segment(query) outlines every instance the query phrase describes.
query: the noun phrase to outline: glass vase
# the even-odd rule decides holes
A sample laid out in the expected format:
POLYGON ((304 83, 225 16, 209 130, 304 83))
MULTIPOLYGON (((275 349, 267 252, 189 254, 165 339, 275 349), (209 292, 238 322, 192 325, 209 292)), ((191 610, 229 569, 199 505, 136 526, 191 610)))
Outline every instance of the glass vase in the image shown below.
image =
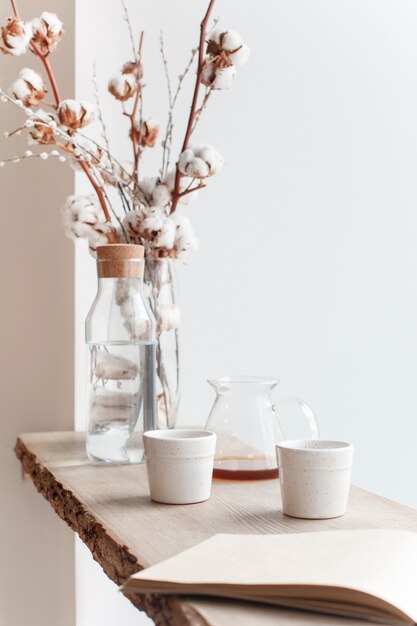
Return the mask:
POLYGON ((180 311, 178 304, 176 279, 173 260, 169 258, 156 259, 147 257, 145 269, 145 292, 147 301, 156 321, 156 388, 158 423, 158 428, 173 428, 176 422, 180 397, 179 339, 180 311))

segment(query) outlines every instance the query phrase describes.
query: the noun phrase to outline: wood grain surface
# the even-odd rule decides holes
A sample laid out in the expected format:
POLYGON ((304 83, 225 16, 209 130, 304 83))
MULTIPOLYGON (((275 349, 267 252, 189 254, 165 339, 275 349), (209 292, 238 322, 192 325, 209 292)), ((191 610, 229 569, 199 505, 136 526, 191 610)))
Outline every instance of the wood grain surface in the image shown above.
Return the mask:
MULTIPOLYGON (((341 518, 316 521, 291 518, 282 515, 279 480, 240 482, 214 481, 212 495, 207 502, 191 505, 165 505, 152 502, 149 497, 146 469, 143 465, 113 466, 92 464, 86 457, 84 434, 71 432, 25 434, 18 437, 15 452, 37 489, 50 503, 58 515, 80 536, 104 571, 116 584, 120 584, 134 572, 167 558, 204 540, 216 533, 279 533, 364 528, 394 528, 417 530, 417 511, 359 489, 352 486, 348 513, 341 518)), ((330 626, 361 625, 365 622, 224 600, 135 595, 128 598, 139 608, 146 611, 158 626, 273 626, 330 626)))

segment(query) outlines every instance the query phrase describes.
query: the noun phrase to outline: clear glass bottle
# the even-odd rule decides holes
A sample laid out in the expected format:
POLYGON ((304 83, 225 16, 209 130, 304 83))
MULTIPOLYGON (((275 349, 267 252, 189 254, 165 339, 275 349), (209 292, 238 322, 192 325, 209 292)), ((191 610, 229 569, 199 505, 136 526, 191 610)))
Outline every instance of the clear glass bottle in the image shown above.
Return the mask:
POLYGON ((98 291, 86 320, 87 380, 88 408, 87 453, 91 460, 110 463, 135 463, 143 461, 143 432, 157 427, 155 380, 155 351, 156 329, 155 320, 142 294, 142 287, 144 268, 144 250, 142 246, 126 244, 111 244, 97 248, 98 291))

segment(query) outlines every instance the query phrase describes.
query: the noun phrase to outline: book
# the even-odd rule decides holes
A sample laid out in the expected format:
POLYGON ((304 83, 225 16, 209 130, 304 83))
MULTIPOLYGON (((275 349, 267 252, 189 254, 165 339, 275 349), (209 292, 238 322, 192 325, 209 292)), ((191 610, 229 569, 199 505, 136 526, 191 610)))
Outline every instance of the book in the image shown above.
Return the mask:
POLYGON ((273 535, 241 535, 219 534, 179 554, 135 574, 127 580, 123 588, 127 592, 218 596, 367 619, 393 624, 417 624, 417 533, 399 530, 372 529, 273 535))

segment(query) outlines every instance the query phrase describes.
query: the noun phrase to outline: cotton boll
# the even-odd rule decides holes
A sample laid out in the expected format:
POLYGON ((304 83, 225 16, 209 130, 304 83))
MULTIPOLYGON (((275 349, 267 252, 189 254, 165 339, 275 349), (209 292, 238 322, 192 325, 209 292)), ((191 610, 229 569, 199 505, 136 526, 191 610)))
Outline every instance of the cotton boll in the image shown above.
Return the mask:
POLYGON ((210 145, 203 145, 195 149, 195 152, 197 156, 205 161, 209 169, 209 175, 212 175, 216 173, 220 170, 224 163, 224 161, 222 157, 214 147, 210 145))
POLYGON ((79 221, 91 224, 95 224, 98 220, 98 216, 94 210, 92 210, 92 205, 88 205, 90 206, 82 207, 79 211, 78 209, 77 218, 79 221))
POLYGON ((137 83, 135 77, 131 74, 120 74, 115 76, 109 81, 108 86, 108 91, 118 100, 123 102, 134 96, 137 88, 137 83))
MULTIPOLYGON (((163 182, 168 188, 171 193, 173 192, 175 186, 176 168, 168 172, 163 181, 163 182)), ((179 188, 180 194, 193 186, 193 178, 183 175, 180 178, 179 188)), ((179 198, 179 202, 185 205, 191 204, 193 202, 198 198, 198 191, 193 191, 179 198)))
POLYGON ((33 41, 42 54, 42 55, 46 56, 54 50, 64 34, 62 21, 53 13, 45 11, 41 14, 40 18, 35 18, 31 23, 33 31, 33 41))
POLYGON ((176 225, 172 218, 168 217, 165 220, 165 221, 161 230, 157 234, 153 242, 154 248, 161 248, 172 249, 174 245, 176 233, 176 225))
POLYGON ((146 195, 151 196, 152 196, 154 190, 157 183, 158 179, 157 177, 146 177, 141 180, 139 184, 140 188, 146 195))
POLYGON ((180 259, 187 255, 189 252, 197 250, 198 246, 198 243, 193 231, 190 220, 186 216, 175 213, 172 218, 175 222, 176 226, 176 235, 175 242, 176 258, 180 259))
POLYGON ((90 247, 94 248, 101 243, 106 245, 108 242, 106 235, 114 228, 109 224, 104 222, 104 218, 96 198, 92 193, 86 196, 78 195, 73 195, 68 197, 62 209, 62 219, 64 226, 66 235, 71 238, 88 238, 90 247))
POLYGON ((198 152, 198 156, 206 162, 208 166, 210 171, 215 170, 217 163, 217 155, 215 149, 209 145, 205 145, 200 148, 198 152))
POLYGON ((208 42, 212 42, 218 44, 220 43, 220 39, 225 29, 217 27, 212 30, 209 34, 208 42))
POLYGON ((130 243, 136 243, 141 244, 142 242, 143 222, 146 217, 146 215, 142 209, 137 209, 127 213, 122 222, 123 227, 125 231, 128 236, 130 243))
POLYGON ((230 53, 229 57, 235 66, 241 66, 246 63, 249 58, 250 54, 250 49, 247 45, 243 43, 240 48, 239 48, 234 52, 230 53))
POLYGON ((152 194, 152 199, 155 205, 160 206, 166 206, 171 200, 171 194, 169 189, 167 185, 163 184, 157 184, 152 194))
POLYGON ((214 76, 210 84, 211 88, 218 90, 227 89, 233 84, 236 74, 236 70, 233 64, 229 66, 224 68, 220 68, 215 71, 214 76))
POLYGON ((59 120, 61 124, 74 130, 84 127, 91 123, 94 118, 94 106, 90 103, 85 101, 81 102, 71 99, 67 99, 60 102, 58 109, 59 120))
POLYGON ((72 231, 75 236, 79 238, 88 238, 93 235, 95 231, 91 225, 79 221, 75 221, 72 225, 72 231))
POLYGON ((41 14, 41 19, 47 26, 49 36, 56 36, 62 32, 62 28, 63 24, 56 14, 46 11, 41 14))
POLYGON ((9 93, 17 99, 21 100, 24 104, 27 100, 30 96, 32 91, 29 85, 23 80, 20 78, 13 82, 9 89, 9 93))
POLYGON ((47 90, 42 77, 35 71, 29 68, 23 68, 19 73, 18 79, 12 84, 9 90, 12 95, 17 99, 21 101, 24 106, 29 106, 38 104, 44 97, 47 92, 47 90))
POLYGON ((158 136, 159 130, 159 123, 155 118, 150 118, 142 122, 140 129, 140 134, 139 139, 141 147, 154 147, 158 136))
POLYGON ((193 162, 195 157, 194 152, 192 149, 188 148, 188 149, 184 150, 180 155, 178 163, 178 167, 181 173, 184 174, 188 174, 187 169, 193 162))
POLYGON ((164 226, 166 219, 165 215, 158 209, 156 209, 150 213, 148 217, 143 220, 142 225, 143 229, 152 232, 156 231, 160 231, 164 226))
POLYGON ((31 23, 21 21, 15 17, 8 19, 6 26, 1 28, 1 33, 0 50, 4 53, 19 56, 27 52, 33 33, 32 27, 31 23))
POLYGON ((200 157, 195 157, 193 161, 188 165, 186 173, 191 176, 197 178, 205 178, 209 176, 210 172, 208 164, 200 157))
POLYGON ((180 240, 183 237, 190 237, 194 236, 190 221, 187 216, 176 213, 174 213, 172 218, 175 223, 177 231, 176 236, 176 242, 180 240))
POLYGON ((29 143, 47 145, 55 143, 54 129, 50 125, 55 121, 54 116, 40 108, 33 113, 31 120, 34 124, 34 125, 30 132, 28 139, 29 143), (32 138, 35 141, 31 141, 32 138))
MULTIPOLYGON (((167 186, 170 192, 174 191, 176 174, 176 169, 171 169, 167 174, 163 180, 163 184, 167 186)), ((193 178, 183 175, 180 178, 179 192, 183 192, 192 184, 193 178)))
POLYGON ((105 245, 109 243, 108 239, 104 235, 97 231, 93 230, 88 237, 89 249, 91 254, 95 257, 96 255, 96 251, 97 247, 105 245))
POLYGON ((224 32, 221 39, 221 45, 224 50, 229 51, 233 51, 240 47, 243 43, 240 34, 233 30, 229 30, 224 32))
POLYGON ((93 194, 89 194, 87 195, 72 195, 68 197, 62 209, 63 214, 68 213, 69 212, 74 219, 80 220, 83 212, 87 212, 92 218, 88 220, 92 225, 98 222, 101 216, 100 208, 95 195, 93 194))

